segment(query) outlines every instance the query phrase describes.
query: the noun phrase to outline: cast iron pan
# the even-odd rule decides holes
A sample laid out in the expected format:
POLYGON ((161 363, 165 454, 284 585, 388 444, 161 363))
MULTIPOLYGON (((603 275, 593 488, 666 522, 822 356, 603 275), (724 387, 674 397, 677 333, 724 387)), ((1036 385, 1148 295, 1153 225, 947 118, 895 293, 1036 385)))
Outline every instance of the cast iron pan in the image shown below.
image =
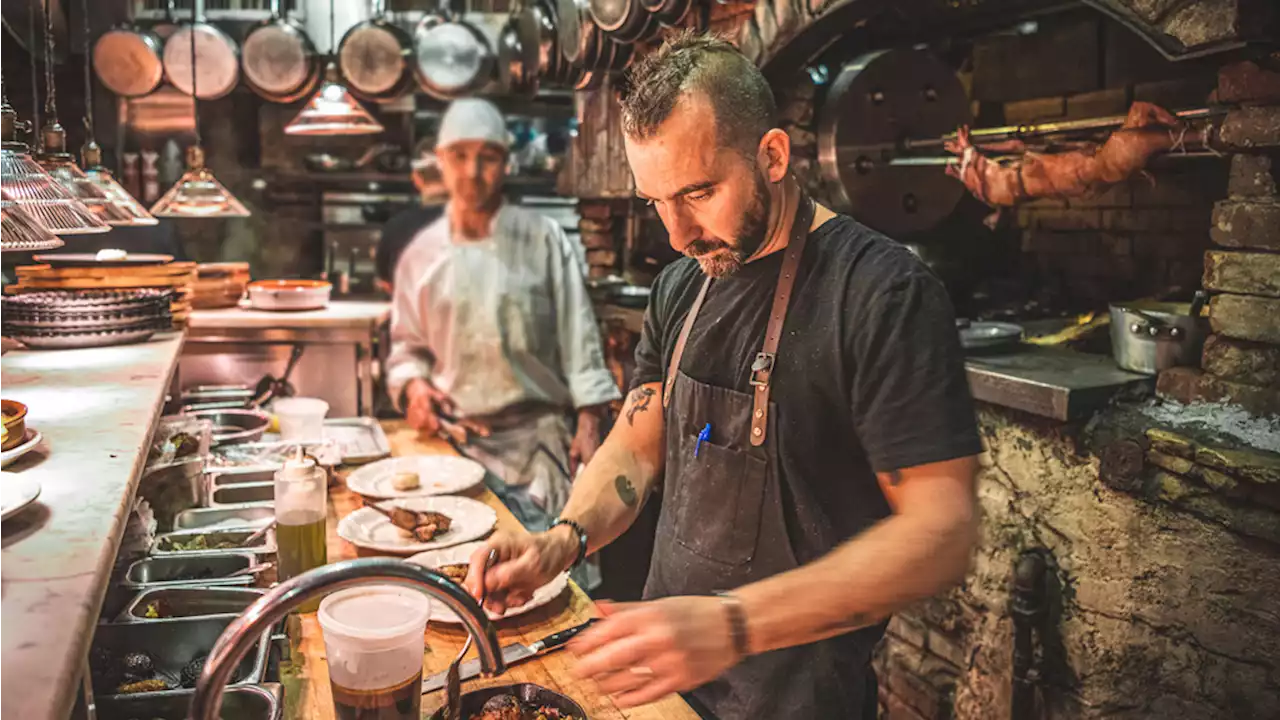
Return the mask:
MULTIPOLYGON (((562 718, 577 720, 589 720, 587 714, 579 704, 566 696, 541 686, 530 683, 518 684, 483 688, 464 693, 461 697, 461 717, 465 719, 480 714, 485 703, 491 698, 503 694, 512 694, 527 705, 535 709, 546 706, 559 710, 562 718)), ((443 720, 446 708, 442 707, 430 716, 430 720, 443 720)))

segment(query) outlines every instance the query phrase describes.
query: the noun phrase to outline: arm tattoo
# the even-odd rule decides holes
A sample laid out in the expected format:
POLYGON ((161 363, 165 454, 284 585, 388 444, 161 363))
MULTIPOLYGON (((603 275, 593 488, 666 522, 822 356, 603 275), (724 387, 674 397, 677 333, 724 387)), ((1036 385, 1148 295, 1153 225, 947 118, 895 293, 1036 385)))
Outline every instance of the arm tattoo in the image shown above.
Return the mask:
POLYGON ((632 484, 625 475, 618 475, 615 479, 615 488, 619 497, 627 507, 635 507, 638 499, 636 490, 632 484))
POLYGON ((647 410, 655 393, 654 389, 647 387, 640 387, 633 390, 629 395, 630 406, 626 412, 626 417, 629 425, 633 425, 633 420, 636 413, 643 412, 647 410))

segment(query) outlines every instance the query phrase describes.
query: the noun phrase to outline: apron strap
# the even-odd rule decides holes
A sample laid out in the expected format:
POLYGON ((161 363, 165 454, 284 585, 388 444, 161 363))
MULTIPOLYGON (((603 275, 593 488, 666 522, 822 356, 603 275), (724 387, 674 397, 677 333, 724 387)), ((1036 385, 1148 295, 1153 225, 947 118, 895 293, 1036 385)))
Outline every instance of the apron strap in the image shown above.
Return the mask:
POLYGON ((690 332, 708 291, 711 281, 711 277, 706 277, 683 325, 673 350, 663 388, 662 402, 664 409, 670 404, 671 391, 690 332))
POLYGON ((791 237, 786 248, 778 280, 776 286, 762 350, 757 355, 752 365, 749 383, 754 387, 750 442, 752 446, 760 447, 766 441, 770 393, 770 380, 776 361, 776 355, 791 296, 804 248, 815 211, 814 203, 802 189, 796 214, 793 220, 791 237))

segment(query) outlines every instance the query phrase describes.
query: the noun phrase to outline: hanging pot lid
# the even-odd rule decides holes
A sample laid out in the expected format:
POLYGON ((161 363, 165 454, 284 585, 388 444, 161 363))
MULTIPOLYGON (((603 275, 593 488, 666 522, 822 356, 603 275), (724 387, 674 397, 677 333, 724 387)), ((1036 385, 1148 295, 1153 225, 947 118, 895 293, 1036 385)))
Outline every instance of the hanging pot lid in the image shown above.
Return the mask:
POLYGON ((321 74, 320 59, 315 47, 302 28, 282 13, 279 0, 271 0, 272 16, 249 31, 244 40, 241 51, 242 69, 246 83, 253 91, 268 101, 279 102, 290 102, 307 94, 313 89, 321 74))
POLYGON ((427 30, 419 41, 417 52, 418 68, 425 90, 442 99, 452 99, 475 89, 487 82, 492 76, 494 56, 487 40, 479 30, 467 22, 454 21, 441 23, 427 30))
POLYGON ((693 6, 693 0, 639 0, 645 9, 649 11, 661 25, 672 27, 682 24, 686 16, 693 6))

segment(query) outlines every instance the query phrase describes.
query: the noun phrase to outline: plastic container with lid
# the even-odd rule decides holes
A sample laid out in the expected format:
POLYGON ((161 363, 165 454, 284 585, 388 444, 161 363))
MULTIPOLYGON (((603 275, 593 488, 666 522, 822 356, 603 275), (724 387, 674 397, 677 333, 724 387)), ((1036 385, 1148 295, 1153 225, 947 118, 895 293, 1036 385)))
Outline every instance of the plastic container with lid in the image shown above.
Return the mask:
POLYGON ((324 439, 324 420, 329 410, 329 403, 318 398, 292 397, 276 399, 272 405, 272 411, 278 417, 281 440, 287 442, 318 442, 324 439))
MULTIPOLYGON (((424 637, 431 606, 429 598, 419 590, 396 585, 367 585, 330 594, 320 604, 318 618, 323 634, 331 681, 342 688, 359 691, 381 691, 404 685, 409 680, 420 680, 423 667, 424 637)), ((413 687, 413 695, 420 695, 420 687, 413 687)))

